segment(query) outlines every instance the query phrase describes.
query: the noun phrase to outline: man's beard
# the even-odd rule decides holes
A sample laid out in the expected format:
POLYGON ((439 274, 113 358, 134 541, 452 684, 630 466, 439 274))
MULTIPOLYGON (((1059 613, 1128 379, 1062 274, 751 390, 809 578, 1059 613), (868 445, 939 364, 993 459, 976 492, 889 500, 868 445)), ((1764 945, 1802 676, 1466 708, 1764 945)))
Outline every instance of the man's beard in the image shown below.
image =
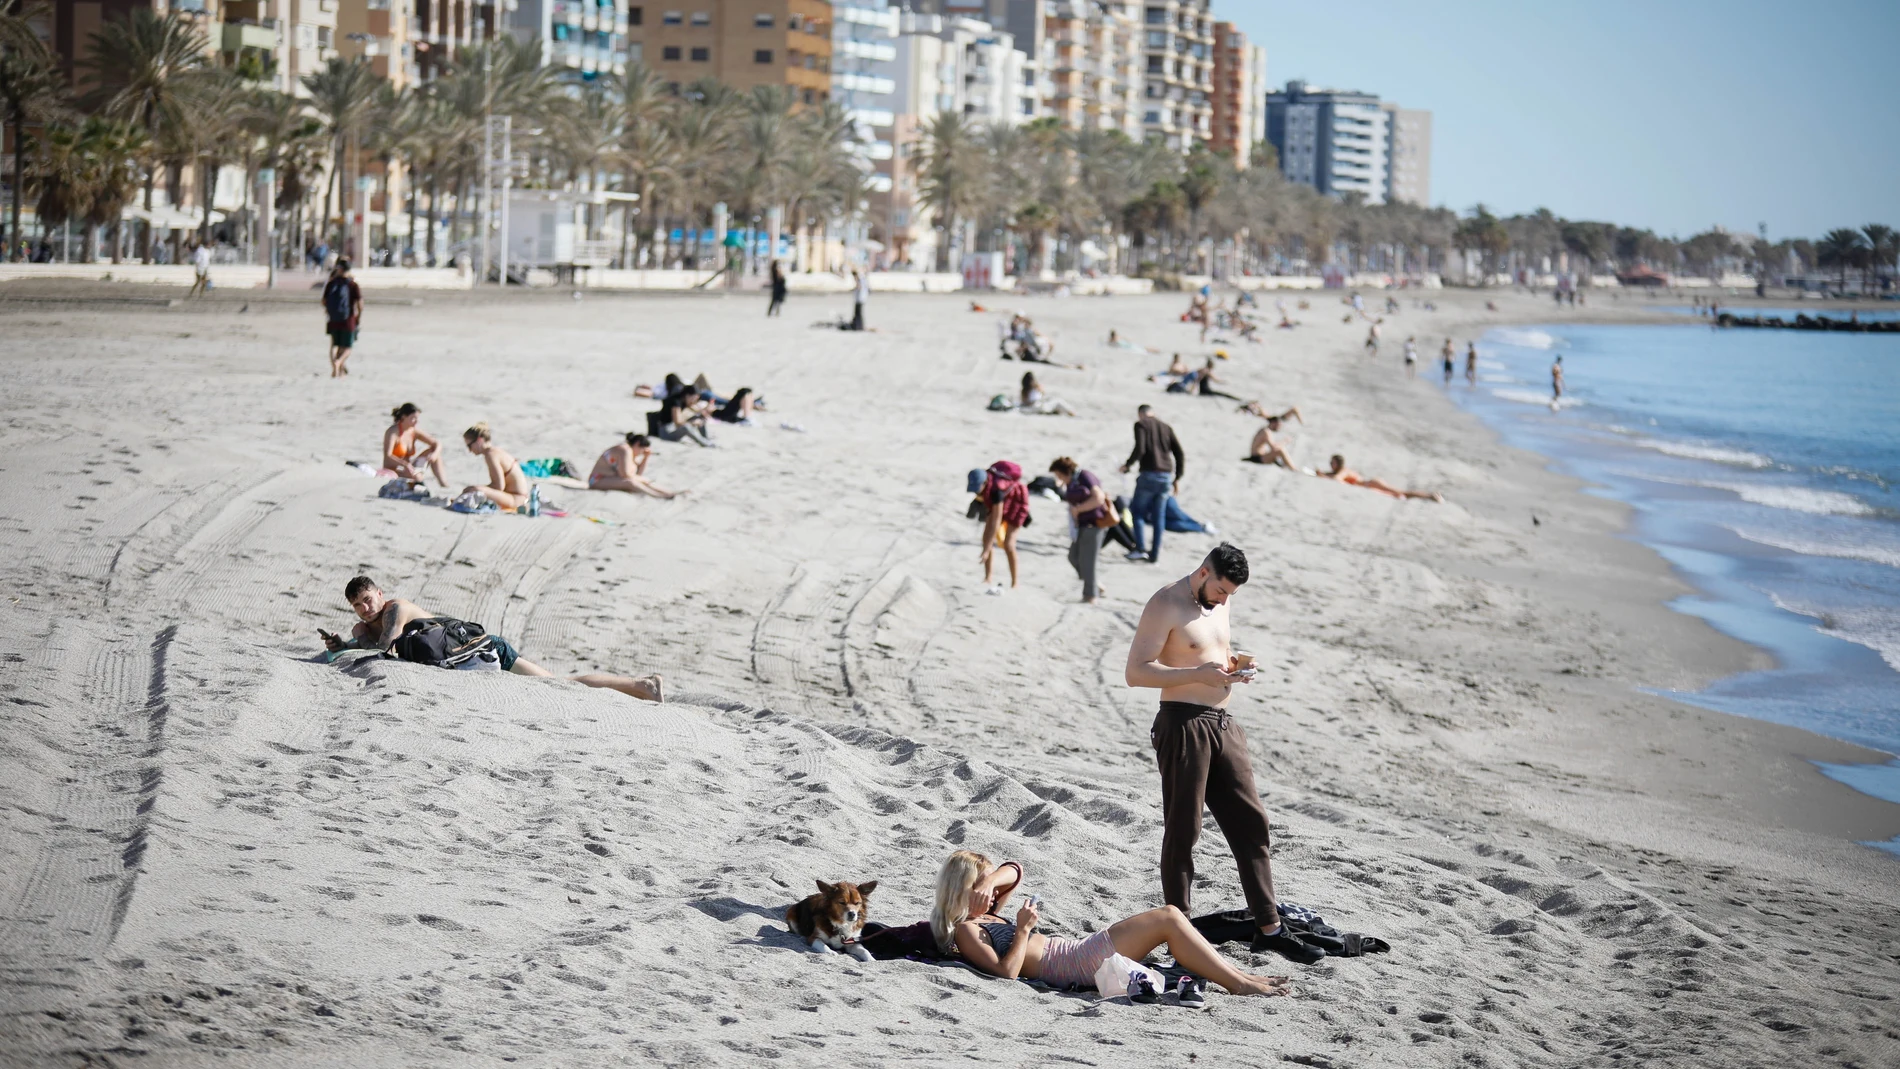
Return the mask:
POLYGON ((1202 607, 1204 611, 1211 611, 1216 607, 1215 603, 1211 602, 1206 598, 1205 594, 1207 583, 1204 582, 1199 589, 1194 590, 1194 596, 1196 601, 1202 607))

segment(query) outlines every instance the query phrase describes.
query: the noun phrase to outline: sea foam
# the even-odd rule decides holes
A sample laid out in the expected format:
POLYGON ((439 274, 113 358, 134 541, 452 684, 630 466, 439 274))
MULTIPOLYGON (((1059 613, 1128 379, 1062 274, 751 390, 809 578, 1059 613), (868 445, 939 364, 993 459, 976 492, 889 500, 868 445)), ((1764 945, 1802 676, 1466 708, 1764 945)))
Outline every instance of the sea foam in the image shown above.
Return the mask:
POLYGON ((1741 538, 1760 544, 1808 556, 1862 560, 1900 569, 1900 543, 1887 543, 1835 541, 1821 541, 1747 527, 1729 526, 1730 530, 1741 538))
POLYGON ((1627 444, 1682 458, 1706 460, 1724 464, 1755 469, 1761 469, 1773 466, 1774 462, 1771 458, 1750 451, 1720 446, 1653 438, 1631 438, 1627 444))
POLYGON ((1568 396, 1559 398, 1554 401, 1549 394, 1531 390, 1499 389, 1491 391, 1492 395, 1500 399, 1517 403, 1556 408, 1569 408, 1583 403, 1580 399, 1568 396))
POLYGON ((1708 488, 1726 490, 1735 494, 1745 501, 1770 507, 1824 515, 1863 516, 1875 514, 1875 509, 1857 497, 1841 492, 1771 484, 1706 481, 1694 483, 1708 488))
POLYGON ((1498 328, 1490 332, 1490 339, 1497 343, 1523 348, 1542 350, 1556 349, 1561 343, 1560 339, 1544 331, 1532 329, 1498 328))
POLYGON ((1790 602, 1771 593, 1770 598, 1778 608, 1817 620, 1821 631, 1875 650, 1892 669, 1900 672, 1900 613, 1889 609, 1864 608, 1833 610, 1819 609, 1790 602))

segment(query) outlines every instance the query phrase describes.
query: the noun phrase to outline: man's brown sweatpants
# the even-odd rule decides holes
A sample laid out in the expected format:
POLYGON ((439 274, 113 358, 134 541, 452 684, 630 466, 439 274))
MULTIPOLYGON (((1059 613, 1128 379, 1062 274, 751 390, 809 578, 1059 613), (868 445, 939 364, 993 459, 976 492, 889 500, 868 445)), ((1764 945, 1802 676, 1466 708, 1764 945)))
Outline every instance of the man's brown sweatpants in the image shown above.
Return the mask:
POLYGON ((1194 874, 1193 851, 1201 831, 1203 805, 1211 811, 1234 855, 1246 901, 1256 921, 1268 925, 1278 920, 1269 859, 1269 822, 1256 790, 1244 730, 1225 710, 1179 702, 1162 702, 1151 733, 1162 782, 1164 827, 1160 867, 1164 901, 1188 913, 1194 874))

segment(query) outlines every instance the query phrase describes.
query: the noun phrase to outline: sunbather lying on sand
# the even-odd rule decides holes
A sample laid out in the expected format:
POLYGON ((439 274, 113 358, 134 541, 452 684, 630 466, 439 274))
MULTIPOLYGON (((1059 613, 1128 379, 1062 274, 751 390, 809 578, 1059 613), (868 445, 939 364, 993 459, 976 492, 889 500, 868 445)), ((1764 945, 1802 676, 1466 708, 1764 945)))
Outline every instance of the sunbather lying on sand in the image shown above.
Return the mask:
POLYGON ((601 454, 589 476, 587 484, 590 489, 606 491, 621 491, 666 499, 670 499, 688 491, 666 491, 646 479, 645 472, 652 455, 651 443, 647 436, 629 431, 623 443, 617 443, 601 454))
POLYGON ((1339 481, 1351 485, 1371 489, 1395 498, 1424 499, 1442 503, 1444 499, 1440 493, 1404 490, 1387 484, 1380 480, 1366 477, 1346 467, 1343 455, 1334 455, 1330 458, 1331 470, 1315 473, 1317 477, 1339 481))
MULTIPOLYGON (((413 602, 389 597, 366 576, 356 576, 346 587, 346 598, 361 621, 352 628, 352 637, 346 641, 326 631, 319 631, 327 648, 333 652, 351 649, 388 651, 412 621, 437 618, 413 602)), ((602 673, 587 673, 567 678, 587 686, 615 690, 633 697, 656 702, 662 700, 662 678, 656 674, 635 678, 602 673)), ((523 675, 548 677, 554 674, 538 664, 519 657, 512 645, 499 635, 489 635, 488 641, 503 670, 523 675)))
POLYGON ((1004 978, 1038 979, 1053 986, 1093 986, 1095 971, 1115 953, 1138 961, 1165 943, 1178 964, 1197 977, 1213 980, 1231 993, 1245 995, 1281 995, 1291 990, 1287 978, 1244 974, 1223 958, 1174 906, 1166 906, 1136 914, 1080 940, 1046 936, 1035 930, 1040 920, 1037 906, 1027 902, 1016 912, 1013 924, 996 912, 1021 886, 1024 872, 1015 861, 996 866, 984 855, 959 849, 940 868, 930 924, 940 950, 984 972, 1004 978))
POLYGON ((439 485, 446 487, 440 441, 418 428, 420 409, 412 403, 405 403, 392 410, 392 424, 384 433, 382 467, 393 471, 399 476, 421 482, 425 468, 432 470, 439 485))

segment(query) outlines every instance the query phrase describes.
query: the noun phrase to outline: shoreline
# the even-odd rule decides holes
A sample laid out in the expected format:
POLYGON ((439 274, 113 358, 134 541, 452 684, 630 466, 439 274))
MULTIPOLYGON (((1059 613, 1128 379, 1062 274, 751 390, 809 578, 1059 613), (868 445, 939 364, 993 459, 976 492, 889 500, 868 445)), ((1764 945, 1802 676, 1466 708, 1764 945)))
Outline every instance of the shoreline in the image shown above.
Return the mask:
MULTIPOLYGON (((1235 641, 1261 656, 1262 679, 1235 696, 1273 825, 1276 879, 1287 898, 1394 943, 1394 954, 1299 968, 1229 947, 1255 970, 1298 974, 1294 999, 1218 1002, 1192 1029, 1196 1050, 1224 1063, 1257 1057, 1263 1031, 1282 1057, 1377 1064, 1482 1056, 1516 1064, 1878 1061, 1899 1039, 1863 990, 1891 971, 1893 858, 1855 841, 1900 831, 1900 809, 1830 780, 1812 764, 1867 752, 1805 731, 1691 707, 1634 689, 1717 679, 1760 655, 1664 603, 1688 588, 1626 532, 1628 513, 1397 372, 1401 331, 1548 321, 1535 298, 1480 292, 1391 320, 1377 363, 1322 297, 1300 330, 1229 346, 1234 393, 1304 409, 1293 447, 1304 463, 1335 450, 1367 474, 1448 493, 1448 505, 1401 501, 1238 461, 1257 420, 1143 382, 1171 351, 1207 352, 1175 318, 1186 298, 1015 298, 1085 371, 1032 368, 1076 419, 985 411, 1026 369, 996 359, 994 319, 935 297, 874 297, 867 336, 806 328, 847 299, 806 297, 768 321, 761 302, 509 302, 504 316, 433 303, 372 311, 350 380, 324 380, 319 315, 242 318, 38 308, 0 311, 22 344, 4 359, 19 394, 0 431, 0 514, 17 530, 6 615, 22 660, 0 664, 14 730, 0 757, 28 803, 0 812, 0 843, 35 863, 0 879, 0 941, 20 964, 0 984, 27 1012, 0 1016, 4 1047, 50 1062, 125 1047, 167 1064, 290 1059, 348 1044, 366 1065, 587 1055, 704 1066, 892 1061, 935 1050, 947 1061, 1008 1044, 1024 1058, 1147 1064, 1153 1036, 1185 1020, 915 963, 846 964, 800 952, 778 918, 814 879, 880 879, 873 918, 901 924, 925 915, 936 864, 956 845, 1026 861, 1055 931, 1076 935, 1155 904, 1160 808, 1146 731, 1155 696, 1121 685, 1121 657, 1144 599, 1217 539, 1169 534, 1160 569, 1109 560, 1102 604, 1081 606, 1054 504, 1035 501, 1020 590, 984 597, 961 472, 1007 456, 1035 473, 1060 454, 1113 474, 1136 402, 1152 402, 1189 448, 1183 503, 1252 555, 1255 575, 1234 606, 1235 641), (763 392, 775 416, 762 427, 718 429, 719 449, 662 448, 656 478, 694 493, 670 503, 561 490, 560 502, 607 523, 468 516, 387 500, 342 462, 367 456, 392 404, 414 399, 443 440, 484 418, 518 457, 589 458, 649 406, 626 395, 669 369, 763 392), (347 619, 340 584, 358 570, 437 611, 481 622, 554 671, 664 670, 670 702, 654 707, 568 684, 373 662, 347 671, 311 663, 315 628, 347 619), (144 851, 121 872, 119 823, 124 815, 144 851), (1109 326, 1165 355, 1106 349, 1109 326), (1825 981, 1808 954, 1832 945, 1825 981)), ((1198 911, 1241 901, 1228 849, 1210 826, 1199 850, 1198 911)), ((451 483, 476 470, 451 449, 451 483)))

